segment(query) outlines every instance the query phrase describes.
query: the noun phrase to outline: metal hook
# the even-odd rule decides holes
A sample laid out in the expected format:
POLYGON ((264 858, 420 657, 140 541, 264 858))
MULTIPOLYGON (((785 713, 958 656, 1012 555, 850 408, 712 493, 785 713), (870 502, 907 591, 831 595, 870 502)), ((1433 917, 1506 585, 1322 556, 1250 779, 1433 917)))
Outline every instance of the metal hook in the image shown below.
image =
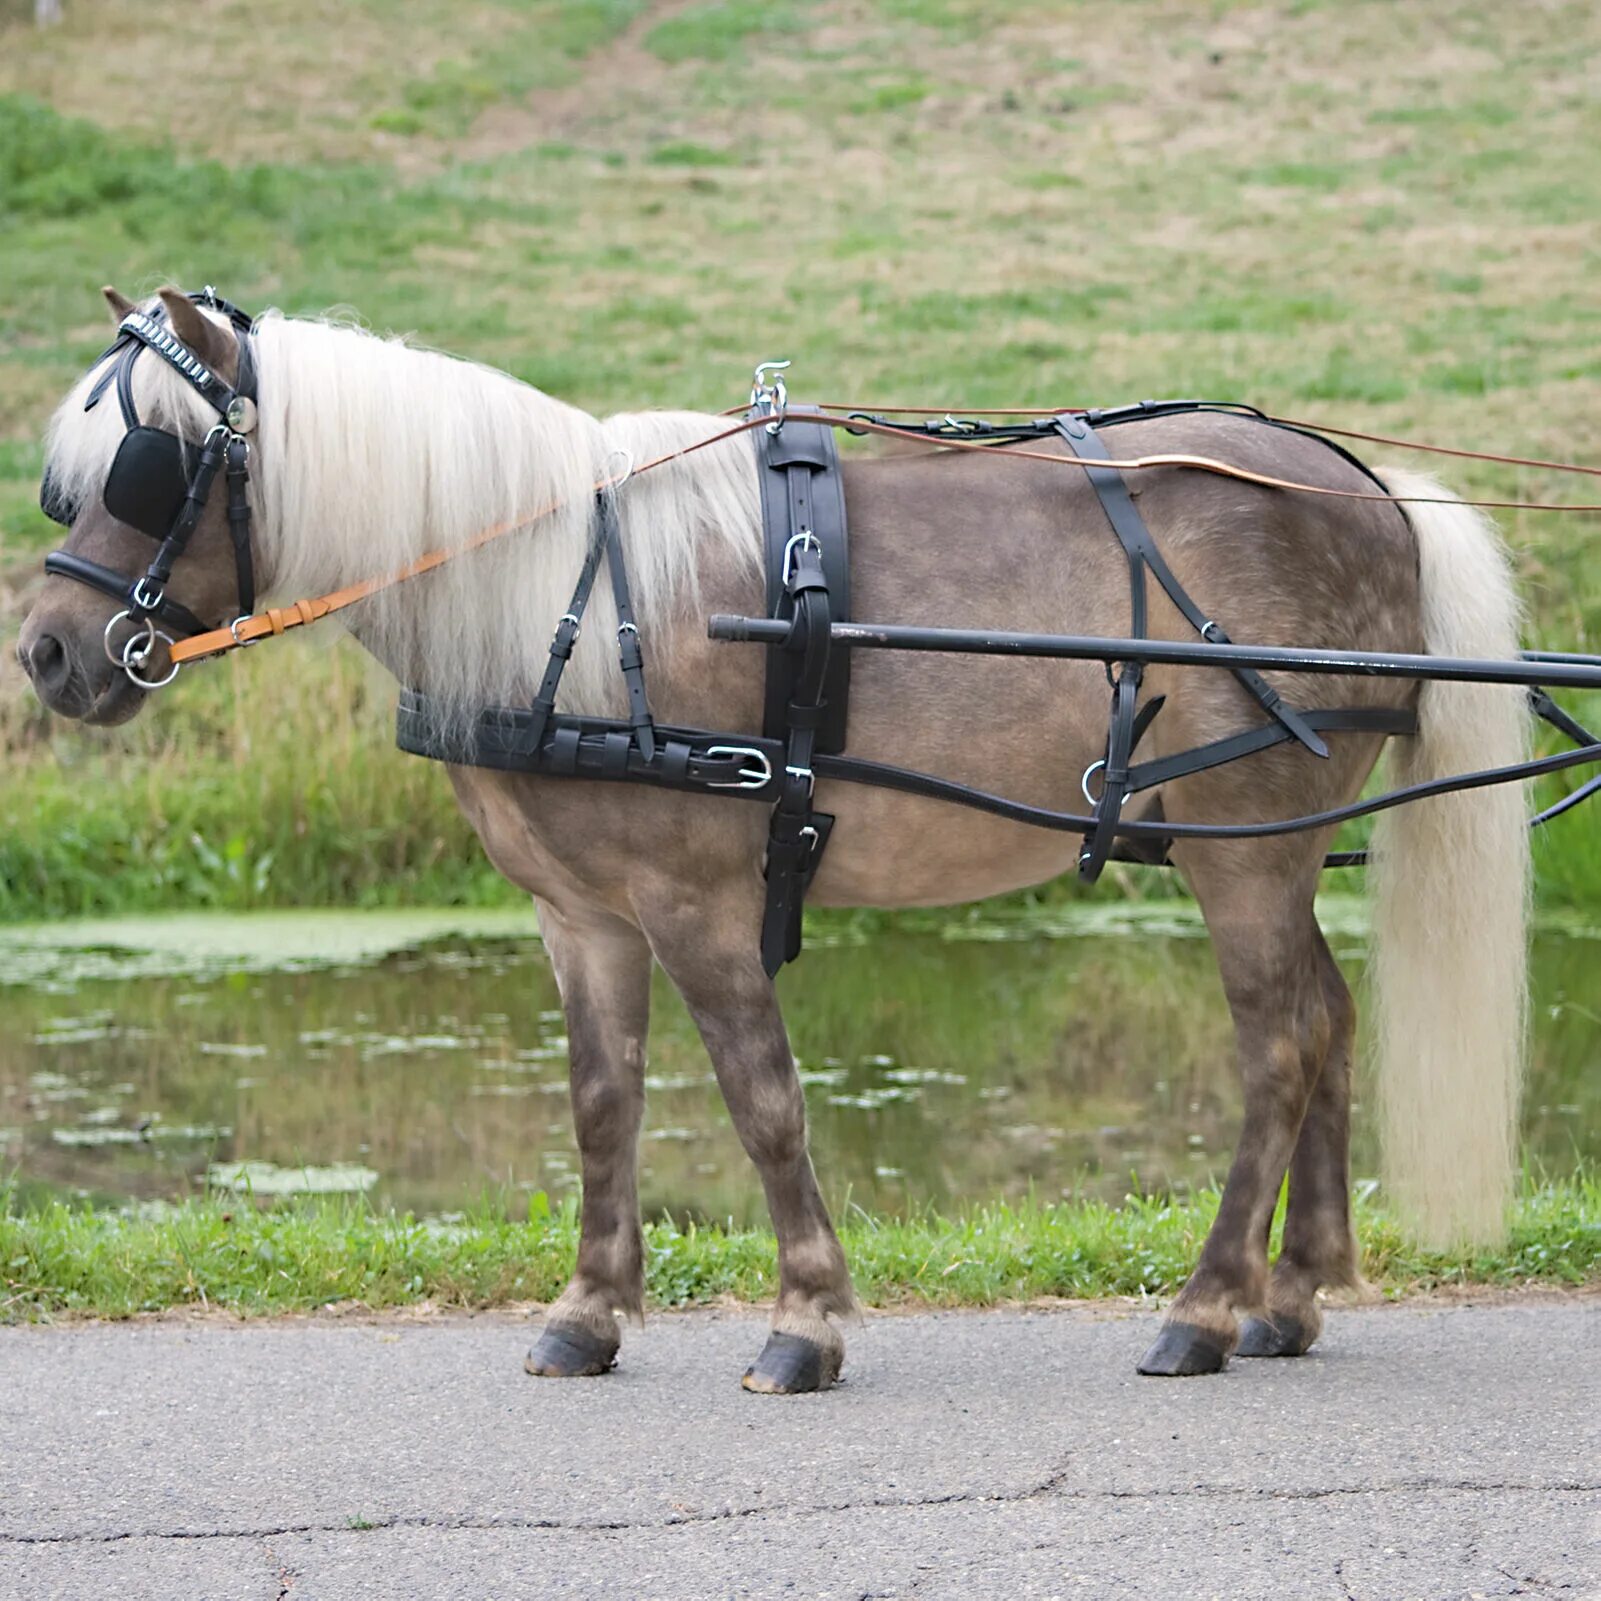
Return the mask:
POLYGON ((787 410, 787 386, 781 374, 792 365, 791 360, 763 361, 755 366, 749 404, 754 410, 766 412, 772 418, 767 425, 767 432, 775 436, 782 427, 787 410), (765 381, 769 371, 774 375, 770 384, 765 381))
POLYGON ((612 496, 633 476, 637 458, 627 445, 613 445, 612 450, 608 451, 605 460, 608 472, 612 471, 612 456, 621 456, 628 465, 623 470, 623 476, 604 486, 612 496))

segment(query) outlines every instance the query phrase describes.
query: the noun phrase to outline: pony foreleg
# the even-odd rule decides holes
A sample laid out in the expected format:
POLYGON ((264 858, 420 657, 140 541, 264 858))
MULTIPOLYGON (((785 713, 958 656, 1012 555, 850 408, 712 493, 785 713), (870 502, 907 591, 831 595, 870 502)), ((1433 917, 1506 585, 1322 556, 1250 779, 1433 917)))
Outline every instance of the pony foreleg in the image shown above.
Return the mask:
POLYGON ((680 991, 704 1041, 737 1132, 762 1181, 778 1244, 779 1289, 768 1342, 742 1381, 747 1390, 764 1393, 794 1393, 829 1388, 837 1378, 844 1357, 844 1340, 828 1316, 853 1312, 855 1303, 844 1255, 820 1193, 808 1151, 804 1097, 772 983, 762 968, 754 935, 757 921, 744 907, 678 906, 646 927, 659 960, 680 991))
POLYGON ((643 1314, 643 1248, 637 1192, 637 1148, 644 1101, 643 1083, 651 959, 649 945, 636 928, 603 912, 569 915, 540 900, 538 920, 559 986, 568 1027, 571 1097, 582 1178, 580 1241, 574 1275, 547 1315, 542 1332, 525 1360, 526 1371, 540 1377, 575 1377, 603 1373, 613 1365, 620 1341, 615 1315, 618 1310, 638 1320, 643 1314))
POLYGON ((1157 1339, 1138 1364, 1141 1373, 1175 1377, 1220 1370, 1239 1339, 1236 1310, 1267 1311, 1267 1242, 1273 1211, 1329 1041, 1329 1022, 1315 946, 1311 943, 1310 884, 1301 899, 1293 879, 1244 874, 1235 860, 1231 875, 1191 874, 1206 916, 1236 1028, 1244 1098, 1244 1123, 1217 1214, 1193 1273, 1171 1307, 1157 1339))
POLYGON ((1291 1356, 1305 1354, 1321 1332, 1322 1316, 1315 1297, 1322 1285, 1357 1286, 1362 1281, 1350 1210, 1349 1141, 1352 1061, 1356 1016, 1352 995, 1320 931, 1314 932, 1319 971, 1329 1022, 1329 1044, 1303 1122, 1292 1161, 1282 1249, 1269 1279, 1266 1317, 1250 1317, 1244 1324, 1237 1353, 1241 1356, 1291 1356))

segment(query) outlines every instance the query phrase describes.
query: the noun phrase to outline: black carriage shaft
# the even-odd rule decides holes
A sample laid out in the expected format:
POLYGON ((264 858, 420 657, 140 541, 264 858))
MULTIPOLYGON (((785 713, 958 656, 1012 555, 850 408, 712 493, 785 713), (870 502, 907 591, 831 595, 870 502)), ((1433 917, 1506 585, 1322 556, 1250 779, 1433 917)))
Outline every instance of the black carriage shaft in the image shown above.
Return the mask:
MULTIPOLYGON (((1517 660, 1483 660, 1432 655, 1123 638, 956 629, 848 622, 832 624, 832 642, 848 647, 1178 665, 1512 684, 1556 688, 1601 689, 1601 657, 1526 652, 1517 660)), ((781 645, 790 637, 787 621, 718 614, 709 619, 708 634, 711 640, 781 645)))

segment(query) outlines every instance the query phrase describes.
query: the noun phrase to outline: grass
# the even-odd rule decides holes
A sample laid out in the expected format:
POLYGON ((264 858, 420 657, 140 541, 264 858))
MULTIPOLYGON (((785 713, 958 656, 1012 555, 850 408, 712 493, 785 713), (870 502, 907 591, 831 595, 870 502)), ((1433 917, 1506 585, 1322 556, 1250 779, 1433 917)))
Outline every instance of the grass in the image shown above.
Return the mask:
MULTIPOLYGON (((1601 109, 1587 85, 1601 46, 1601 14, 1579 0, 1518 9, 1465 0, 1259 8, 1209 0, 1162 0, 1116 8, 991 0, 647 3, 643 0, 358 0, 331 26, 320 0, 157 8, 130 34, 115 0, 73 0, 65 28, 36 32, 19 4, 0 8, 0 624, 10 631, 54 532, 34 505, 46 416, 106 338, 97 284, 216 283, 241 302, 312 313, 338 306, 505 369, 590 409, 737 403, 756 358, 790 355, 796 396, 980 406, 1205 393, 1349 425, 1535 456, 1594 458, 1601 443, 1601 312, 1594 301, 1601 109), (183 96, 150 93, 183 60, 183 96)), ((352 655, 294 643, 189 675, 131 729, 99 734, 44 720, 14 671, 0 672, 0 917, 172 907, 509 901, 455 810, 443 774, 391 750, 387 686, 352 655), (337 726, 308 766, 303 733, 330 720, 337 726)), ((1535 643, 1582 650, 1601 640, 1601 553, 1594 520, 1508 516, 1535 643)), ((1601 904, 1601 833, 1578 817, 1559 824, 1539 854, 1545 903, 1601 904)), ((1555 475, 1451 462, 1442 469, 1454 487, 1508 498, 1579 498, 1555 475)))
MULTIPOLYGON (((577 1244, 577 1213, 571 1203, 553 1211, 540 1192, 522 1222, 487 1204, 465 1219, 442 1223, 376 1211, 355 1201, 303 1201, 264 1208, 206 1200, 143 1212, 107 1213, 54 1204, 0 1207, 0 1322, 79 1315, 120 1318, 177 1307, 205 1306, 254 1316, 354 1303, 376 1309, 420 1304, 475 1308, 553 1299, 571 1271, 577 1244)), ((1094 1203, 978 1207, 959 1217, 890 1221, 853 1215, 841 1230, 859 1296, 867 1306, 982 1306, 1047 1297, 1167 1296, 1182 1284, 1217 1208, 1215 1190, 1185 1201, 1131 1197, 1117 1208, 1094 1203)), ((1584 1177, 1525 1190, 1504 1247, 1460 1252, 1423 1251, 1407 1243, 1397 1224, 1368 1202, 1358 1205, 1358 1226, 1367 1277, 1391 1297, 1456 1285, 1593 1285, 1601 1280, 1601 1186, 1584 1177)), ((720 1300, 763 1301, 777 1293, 771 1233, 655 1223, 645 1230, 648 1299, 655 1307, 683 1307, 720 1300)))

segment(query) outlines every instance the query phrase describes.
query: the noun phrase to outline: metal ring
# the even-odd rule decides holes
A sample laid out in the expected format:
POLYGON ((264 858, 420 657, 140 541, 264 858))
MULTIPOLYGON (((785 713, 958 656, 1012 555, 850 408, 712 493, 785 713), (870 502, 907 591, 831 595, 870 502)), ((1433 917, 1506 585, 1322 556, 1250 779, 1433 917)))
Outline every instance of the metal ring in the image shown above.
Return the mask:
POLYGON ((1107 763, 1104 758, 1096 761, 1086 768, 1081 779, 1081 790, 1087 803, 1093 807, 1099 804, 1097 797, 1091 794, 1089 788, 1090 779, 1098 769, 1105 769, 1107 763))
POLYGON ((157 630, 151 625, 145 649, 137 655, 130 657, 130 648, 137 640, 138 636, 130 640, 124 648, 122 668, 132 682, 146 691, 159 689, 171 683, 178 676, 182 663, 172 662, 168 673, 157 681, 143 678, 136 669, 142 666, 149 656, 157 640, 163 641, 170 649, 175 641, 163 632, 157 630))
MULTIPOLYGON (((117 613, 108 621, 103 632, 103 648, 107 658, 113 666, 120 668, 126 666, 123 656, 128 644, 132 643, 140 637, 137 632, 125 643, 121 651, 114 651, 111 644, 111 632, 120 622, 131 621, 131 611, 125 608, 117 613)), ((153 620, 145 617, 143 621, 146 632, 146 654, 154 641, 155 629, 153 620)))

